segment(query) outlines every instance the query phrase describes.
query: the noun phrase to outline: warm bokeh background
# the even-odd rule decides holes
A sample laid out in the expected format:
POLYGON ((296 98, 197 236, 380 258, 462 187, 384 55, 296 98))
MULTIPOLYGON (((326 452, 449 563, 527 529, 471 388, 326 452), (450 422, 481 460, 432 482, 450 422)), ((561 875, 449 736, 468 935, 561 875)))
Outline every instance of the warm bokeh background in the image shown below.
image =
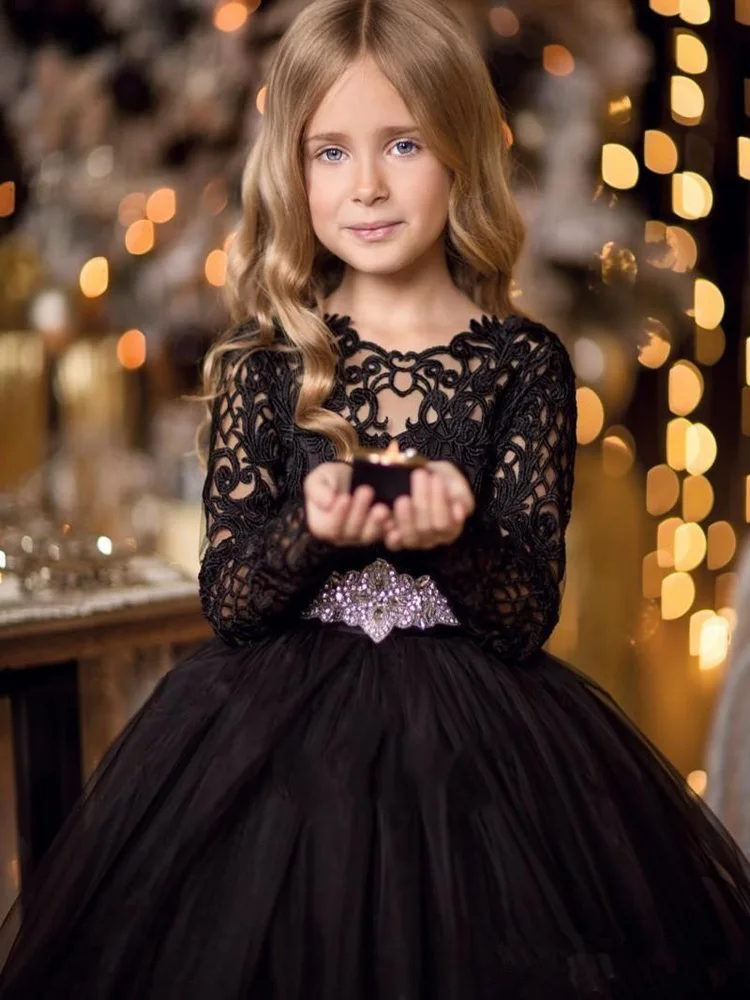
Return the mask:
MULTIPOLYGON (((75 743, 68 779, 56 778, 59 817, 112 738, 182 648, 201 637, 194 597, 200 533, 201 469, 191 451, 201 408, 184 397, 198 389, 200 358, 226 320, 221 297, 227 248, 238 223, 240 170, 262 120, 265 76, 279 37, 304 0, 3 0, 0 10, 0 862, 0 913, 17 888, 19 864, 48 840, 56 821, 38 804, 45 785, 26 757, 50 760, 75 743)), ((530 232, 516 287, 517 303, 562 333, 573 357, 580 382, 579 462, 564 614, 551 648, 602 682, 700 792, 706 787, 705 745, 715 698, 725 672, 733 628, 736 555, 750 514, 750 303, 748 299, 748 212, 750 185, 750 0, 506 0, 454 0, 481 41, 508 115, 507 137, 518 160, 516 189, 530 232)))

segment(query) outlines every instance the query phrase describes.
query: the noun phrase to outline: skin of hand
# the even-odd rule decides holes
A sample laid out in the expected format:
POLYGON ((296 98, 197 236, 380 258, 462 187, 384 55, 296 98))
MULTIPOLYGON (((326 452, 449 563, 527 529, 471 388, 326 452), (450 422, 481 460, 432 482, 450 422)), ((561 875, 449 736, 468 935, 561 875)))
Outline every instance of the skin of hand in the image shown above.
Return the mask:
POLYGON ((352 467, 344 462, 323 463, 310 472, 305 479, 304 490, 308 526, 314 536, 340 546, 366 546, 382 541, 389 550, 412 549, 430 549, 442 544, 449 544, 461 535, 466 518, 474 511, 475 503, 471 487, 463 474, 452 462, 436 461, 411 473, 411 495, 399 497, 391 510, 385 503, 373 503, 375 493, 371 487, 363 486, 350 494, 352 467))

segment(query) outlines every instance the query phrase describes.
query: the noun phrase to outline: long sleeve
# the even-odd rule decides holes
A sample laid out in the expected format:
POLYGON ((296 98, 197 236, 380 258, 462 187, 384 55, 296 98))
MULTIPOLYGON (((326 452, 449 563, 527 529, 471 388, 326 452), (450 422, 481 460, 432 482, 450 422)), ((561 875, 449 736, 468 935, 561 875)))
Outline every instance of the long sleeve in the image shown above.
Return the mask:
POLYGON ((466 627, 477 636, 490 642, 501 654, 518 660, 539 650, 557 624, 565 565, 565 532, 570 514, 576 440, 576 403, 574 374, 567 352, 557 337, 542 327, 533 325, 519 333, 515 346, 522 358, 511 384, 498 390, 500 414, 491 450, 491 465, 474 514, 468 519, 463 534, 453 543, 427 552, 429 571, 466 627))
POLYGON ((232 645, 262 635, 269 627, 300 607, 325 577, 334 548, 311 535, 306 525, 303 497, 287 495, 282 485, 285 481, 282 441, 273 400, 281 387, 266 352, 253 352, 232 379, 225 373, 224 386, 213 405, 207 475, 202 496, 207 530, 199 580, 203 613, 219 636, 232 645))

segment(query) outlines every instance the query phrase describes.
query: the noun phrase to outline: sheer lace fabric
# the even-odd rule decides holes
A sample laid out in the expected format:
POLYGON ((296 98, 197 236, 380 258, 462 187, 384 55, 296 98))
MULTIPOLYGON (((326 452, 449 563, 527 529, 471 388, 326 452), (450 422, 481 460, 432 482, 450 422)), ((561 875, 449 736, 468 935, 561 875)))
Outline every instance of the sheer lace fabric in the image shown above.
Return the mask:
MULTIPOLYGON (((325 405, 352 422, 363 445, 384 447, 395 437, 401 448, 412 447, 430 458, 453 461, 464 471, 477 497, 477 509, 456 543, 388 558, 416 572, 432 575, 466 629, 512 657, 524 657, 541 647, 556 623, 565 564, 564 532, 569 518, 573 475, 576 413, 574 376, 568 355, 555 334, 521 317, 485 317, 442 347, 403 353, 361 339, 346 317, 326 318, 341 353, 336 388, 325 405)), ((361 564, 364 552, 338 549, 314 538, 306 525, 302 490, 305 474, 318 463, 335 458, 329 441, 298 429, 293 418, 299 368, 293 355, 261 349, 245 359, 214 405, 208 478, 204 493, 207 533, 200 580, 204 611, 217 633, 233 645, 264 635, 299 615, 333 570, 361 564)))

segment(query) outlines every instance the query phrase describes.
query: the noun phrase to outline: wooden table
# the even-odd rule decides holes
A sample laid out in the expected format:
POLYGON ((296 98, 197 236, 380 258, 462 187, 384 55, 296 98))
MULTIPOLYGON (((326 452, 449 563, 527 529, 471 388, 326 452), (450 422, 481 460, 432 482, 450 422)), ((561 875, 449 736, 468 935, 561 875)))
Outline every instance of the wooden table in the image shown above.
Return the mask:
MULTIPOLYGON (((6 620, 0 625, 0 696, 10 699, 18 854, 21 882, 33 871, 83 789, 87 768, 82 756, 81 725, 81 675, 93 665, 113 677, 130 650, 140 658, 158 651, 159 662, 168 666, 175 658, 211 636, 210 627, 201 616, 196 583, 185 578, 165 587, 156 585, 139 588, 138 595, 126 594, 124 606, 83 613, 57 612, 58 617, 42 617, 37 620, 13 621, 13 607, 23 616, 23 606, 0 605, 6 620)), ((99 732, 100 744, 117 734, 112 732, 104 736, 99 732)), ((37 614, 40 606, 27 606, 26 613, 37 614)), ((127 719, 117 718, 118 727, 127 719)))

